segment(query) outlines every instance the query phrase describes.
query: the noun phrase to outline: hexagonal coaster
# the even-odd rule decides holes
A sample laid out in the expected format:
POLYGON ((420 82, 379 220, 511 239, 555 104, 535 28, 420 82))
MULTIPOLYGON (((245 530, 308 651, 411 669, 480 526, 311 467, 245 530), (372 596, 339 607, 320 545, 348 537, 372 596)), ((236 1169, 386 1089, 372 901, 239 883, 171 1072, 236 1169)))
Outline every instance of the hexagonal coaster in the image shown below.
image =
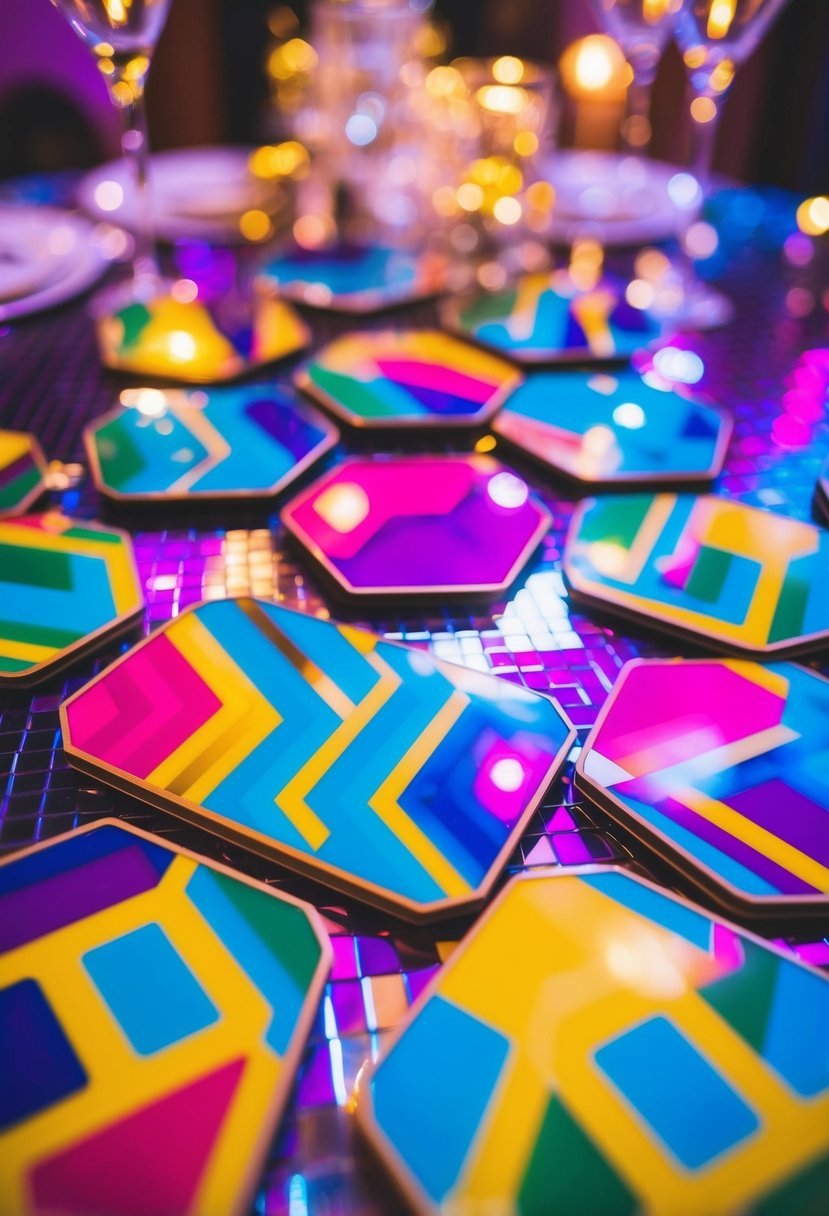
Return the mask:
POLYGON ((44 491, 47 466, 40 444, 34 436, 25 432, 0 429, 0 516, 24 512, 44 491))
POLYGON ((0 1183, 7 1211, 24 1214, 59 1212, 67 1216, 113 1213, 242 1214, 248 1211, 330 967, 330 947, 314 909, 126 824, 107 819, 0 862, 0 1064, 4 1079, 0 1100, 0 1183))
POLYGON ((430 330, 388 330, 352 333, 336 339, 321 350, 295 375, 295 382, 348 424, 363 428, 414 428, 473 427, 485 424, 520 381, 520 376, 508 363, 446 335, 430 330))
POLYGON ((365 632, 247 598, 207 603, 185 612, 129 652, 60 709, 64 743, 71 764, 137 796, 363 900, 409 918, 428 918, 480 904, 506 863, 525 826, 564 761, 575 735, 557 705, 548 698, 365 632))
POLYGON ((524 276, 510 287, 496 292, 483 292, 444 303, 441 317, 448 327, 521 363, 544 363, 627 360, 633 353, 657 338, 661 331, 659 325, 644 312, 629 305, 624 296, 624 284, 609 280, 586 292, 564 285, 560 274, 539 273, 524 276))
POLYGON ((589 868, 573 871, 538 870, 515 877, 469 932, 415 1004, 376 1064, 360 1077, 358 1122, 418 1213, 720 1213, 820 1211, 825 1200, 825 1165, 829 1134, 829 979, 768 944, 621 870, 589 868))
POLYGON ((280 516, 286 528, 348 596, 403 597, 469 594, 498 595, 509 589, 549 528, 552 517, 520 477, 487 455, 372 457, 344 459, 288 503, 280 516))
POLYGON ((84 441, 96 486, 105 496, 124 501, 153 500, 212 500, 273 496, 293 482, 338 441, 338 430, 318 411, 300 399, 289 385, 262 384, 205 390, 141 389, 122 391, 120 405, 84 429, 84 441))
POLYGON ((231 298, 210 302, 181 302, 166 294, 144 303, 133 302, 97 320, 97 333, 102 362, 113 369, 137 374, 192 383, 208 383, 233 379, 247 372, 297 352, 309 343, 309 330, 290 305, 280 300, 261 297, 241 301, 231 298))
POLYGON ((829 776, 825 759, 829 751, 829 681, 793 663, 766 666, 737 660, 637 661, 625 665, 577 762, 577 785, 722 905, 743 918, 774 924, 799 916, 816 918, 829 912, 829 776))
POLYGON ((143 613, 144 600, 130 538, 124 531, 66 517, 56 512, 0 519, 0 686, 32 684, 64 666, 83 651, 129 628, 143 613))
POLYGON ((724 497, 664 494, 611 496, 583 501, 574 512, 565 547, 563 569, 570 587, 579 598, 641 624, 663 630, 722 651, 755 655, 803 653, 829 644, 829 600, 825 594, 829 573, 829 533, 814 524, 778 515, 724 497))
POLYGON ((624 370, 616 374, 564 371, 530 373, 500 411, 492 425, 495 432, 550 469, 582 482, 602 484, 652 484, 711 480, 720 472, 732 427, 730 415, 686 396, 649 385, 636 372, 624 370))
POLYGON ((344 242, 318 250, 308 250, 294 245, 264 264, 256 280, 257 287, 272 291, 310 306, 350 313, 366 313, 436 294, 443 288, 446 269, 446 257, 434 252, 415 252, 378 245, 359 245, 344 242))

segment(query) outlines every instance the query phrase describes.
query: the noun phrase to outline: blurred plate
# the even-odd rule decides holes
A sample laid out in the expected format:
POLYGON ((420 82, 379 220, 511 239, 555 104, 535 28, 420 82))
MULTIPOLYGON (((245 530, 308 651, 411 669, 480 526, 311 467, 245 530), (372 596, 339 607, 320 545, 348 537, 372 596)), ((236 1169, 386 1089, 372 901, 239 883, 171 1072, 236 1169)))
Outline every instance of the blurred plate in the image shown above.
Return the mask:
POLYGON ((611 153, 567 150, 556 152, 549 158, 546 175, 556 192, 551 235, 553 240, 568 243, 587 229, 606 245, 641 244, 665 239, 676 234, 678 214, 669 192, 669 181, 682 170, 675 166, 661 162, 611 153))
POLYGON ((87 219, 56 207, 22 204, 0 204, 0 321, 5 321, 47 309, 77 296, 97 281, 107 268, 108 260, 97 238, 95 226, 87 219), (3 256, 8 249, 15 252, 7 259, 3 256))
MULTIPOLYGON (((149 176, 155 228, 158 238, 169 242, 190 238, 227 242, 243 241, 238 222, 245 212, 252 209, 263 210, 272 216, 284 206, 285 194, 278 184, 253 177, 248 167, 249 149, 216 147, 179 149, 151 156, 149 176)), ((129 167, 122 159, 99 166, 82 179, 77 194, 78 202, 88 214, 120 225, 131 230, 136 226, 137 214, 129 167)))

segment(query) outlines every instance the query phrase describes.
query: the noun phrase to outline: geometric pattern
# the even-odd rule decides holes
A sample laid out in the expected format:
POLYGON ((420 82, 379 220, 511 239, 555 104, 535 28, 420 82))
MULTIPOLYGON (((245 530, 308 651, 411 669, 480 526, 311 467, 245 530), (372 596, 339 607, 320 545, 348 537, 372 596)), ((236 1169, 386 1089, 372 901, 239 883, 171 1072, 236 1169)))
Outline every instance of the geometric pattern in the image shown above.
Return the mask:
POLYGON ((192 1216, 247 1211, 329 971, 331 948, 314 911, 303 904, 118 821, 105 820, 0 862, 0 1187, 4 1211, 25 1216, 59 1212, 64 1216, 192 1216))
POLYGON ((412 919, 482 902, 571 747, 575 733, 551 699, 362 631, 251 599, 212 601, 185 612, 134 648, 61 706, 63 741, 72 764, 180 816, 335 887, 412 919))
POLYGON ((552 470, 586 483, 652 484, 712 480, 721 469, 731 429, 731 418, 712 407, 678 393, 650 385, 634 371, 624 370, 614 374, 563 370, 552 372, 531 372, 508 400, 492 424, 494 431, 552 470))
POLYGON ((57 512, 0 519, 0 685, 34 683, 75 657, 77 652, 128 628, 143 611, 144 601, 129 535, 119 530, 68 518, 57 512))
POLYGON ((37 440, 33 435, 23 432, 0 429, 0 516, 16 513, 21 513, 37 499, 43 491, 47 469, 43 453, 37 440))
POLYGON ((137 374, 193 383, 208 383, 233 379, 255 368, 289 356, 309 344, 309 329, 288 303, 275 299, 257 298, 242 307, 234 296, 208 301, 179 302, 171 296, 160 295, 147 302, 133 302, 97 319, 97 333, 102 362, 108 367, 137 374))
POLYGON ((613 496, 585 500, 576 509, 568 532, 563 561, 564 574, 574 594, 594 606, 717 648, 755 656, 793 654, 825 645, 829 637, 829 533, 809 522, 779 515, 722 497, 664 494, 613 496))
POLYGON ((624 285, 607 279, 590 290, 578 290, 570 284, 562 285, 559 276, 546 273, 533 273, 519 278, 511 287, 494 292, 482 292, 460 301, 447 301, 442 310, 442 320, 447 327, 521 363, 553 363, 571 361, 589 361, 628 360, 633 353, 659 336, 660 328, 646 313, 629 305, 624 296, 624 285))
POLYGON ((507 362, 434 330, 384 330, 352 333, 339 337, 316 353, 295 375, 295 383, 349 425, 364 428, 418 428, 475 427, 487 422, 522 378, 507 362))
POLYGON ((299 399, 290 385, 243 385, 205 390, 127 390, 121 394, 122 404, 87 427, 83 435, 96 487, 104 494, 116 500, 169 499, 218 499, 273 495, 288 486, 337 442, 337 431, 323 415, 299 399))
POLYGON ((562 873, 541 870, 516 876, 477 922, 412 1009, 375 1066, 361 1078, 357 1114, 360 1125, 418 1212, 612 1213, 616 1216, 755 1212, 770 1216, 822 1211, 829 1146, 829 978, 763 942, 622 870, 593 868, 562 873))
POLYGON ((446 262, 443 256, 431 251, 418 253, 377 245, 356 245, 344 241, 320 250, 309 250, 297 245, 277 255, 262 267, 256 279, 256 286, 310 306, 349 313, 365 313, 436 294, 443 285, 446 262))
POLYGON ((577 785, 736 915, 780 923, 797 914, 815 917, 829 909, 829 680, 794 664, 759 665, 746 660, 634 661, 625 665, 576 764, 577 785))
POLYGON ((489 456, 476 455, 348 458, 332 468, 285 506, 281 518, 286 528, 349 596, 405 597, 456 594, 498 595, 510 587, 550 526, 550 515, 519 477, 489 456))

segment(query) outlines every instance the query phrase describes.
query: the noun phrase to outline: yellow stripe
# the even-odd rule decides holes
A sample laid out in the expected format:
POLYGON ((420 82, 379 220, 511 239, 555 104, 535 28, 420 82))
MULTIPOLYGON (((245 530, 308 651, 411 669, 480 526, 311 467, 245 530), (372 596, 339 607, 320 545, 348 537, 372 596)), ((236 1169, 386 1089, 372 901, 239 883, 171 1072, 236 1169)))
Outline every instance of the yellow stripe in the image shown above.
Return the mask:
POLYGON ((519 280, 512 312, 506 321, 506 327, 512 339, 521 340, 531 337, 535 324, 540 296, 549 288, 549 277, 544 274, 527 275, 519 280))
POLYGON ((330 830, 307 804, 306 797, 310 791, 379 711, 390 699, 400 686, 401 678, 377 655, 366 655, 367 660, 380 674, 379 681, 309 760, 286 785, 274 801, 313 850, 318 850, 330 836, 330 830))
POLYGON ((14 463, 22 457, 30 452, 30 442, 28 437, 25 433, 6 431, 0 431, 0 468, 4 468, 14 463))
POLYGON ((727 833, 821 892, 829 892, 829 869, 720 801, 711 798, 689 787, 672 791, 672 797, 727 833))
POLYGON ((38 663, 50 658, 57 652, 59 648, 14 641, 4 638, 0 638, 0 656, 7 658, 33 662, 38 663))
POLYGON ((167 637, 222 702, 221 707, 178 748, 161 762, 147 778, 148 783, 170 790, 199 804, 282 722, 281 716, 235 663, 195 614, 178 617, 167 631, 167 637))
POLYGON ((399 804, 400 796, 427 759, 461 716, 470 701, 465 694, 454 691, 438 713, 411 746, 369 801, 371 807, 448 896, 458 897, 465 894, 471 889, 469 883, 459 874, 428 837, 410 818, 399 804))

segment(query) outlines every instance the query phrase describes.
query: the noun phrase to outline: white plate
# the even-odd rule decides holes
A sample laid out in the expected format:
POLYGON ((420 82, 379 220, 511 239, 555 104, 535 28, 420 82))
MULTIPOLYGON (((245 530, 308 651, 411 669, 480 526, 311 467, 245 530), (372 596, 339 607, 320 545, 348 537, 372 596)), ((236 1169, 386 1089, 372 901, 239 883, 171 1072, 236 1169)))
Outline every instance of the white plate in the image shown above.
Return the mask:
POLYGON ((677 234, 678 214, 669 192, 669 183, 676 174, 683 172, 680 168, 663 162, 600 152, 565 150, 552 153, 549 159, 547 175, 556 192, 551 233, 553 240, 568 243, 587 230, 608 245, 638 245, 665 239, 677 234))
MULTIPOLYGON (((248 169, 249 149, 216 147, 181 149, 159 153, 151 157, 149 174, 151 201, 155 231, 158 238, 167 241, 189 238, 222 241, 242 241, 238 220, 248 209, 261 209, 272 215, 284 205, 285 193, 277 183, 260 181, 248 169)), ((78 187, 78 202, 89 215, 133 230, 137 221, 136 202, 129 167, 122 159, 98 167, 84 177, 78 187)))
MULTIPOLYGON (((74 298, 100 279, 109 264, 98 238, 95 226, 85 218, 59 208, 27 204, 1 203, 0 208, 0 247, 14 242, 20 250, 39 248, 42 252, 42 258, 33 258, 28 281, 24 272, 25 258, 21 258, 17 293, 0 299, 0 323, 41 311, 74 298)), ((14 275, 10 272, 6 285, 12 287, 14 275)))

